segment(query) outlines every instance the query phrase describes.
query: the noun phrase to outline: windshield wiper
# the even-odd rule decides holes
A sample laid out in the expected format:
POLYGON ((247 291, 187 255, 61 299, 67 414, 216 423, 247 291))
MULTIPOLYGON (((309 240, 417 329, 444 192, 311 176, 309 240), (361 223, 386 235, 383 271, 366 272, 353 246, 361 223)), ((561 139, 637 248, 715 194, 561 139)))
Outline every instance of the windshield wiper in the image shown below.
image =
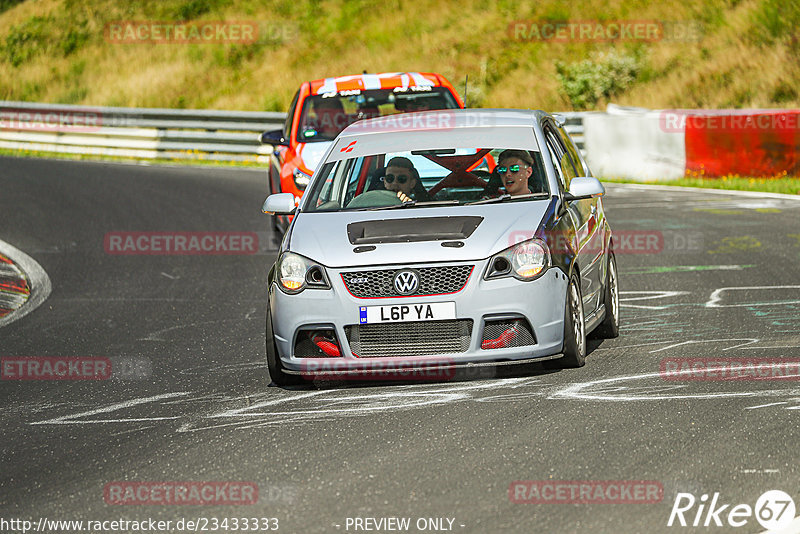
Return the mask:
POLYGON ((468 203, 464 205, 475 205, 493 203, 501 202, 514 199, 539 198, 548 198, 550 194, 541 192, 539 193, 534 193, 522 195, 513 196, 507 193, 494 198, 487 199, 468 203))
POLYGON ((393 209, 406 208, 418 206, 443 205, 455 205, 459 203, 459 201, 455 199, 450 200, 434 201, 421 202, 413 200, 405 202, 401 204, 381 207, 368 208, 364 208, 363 210, 372 211, 393 209))

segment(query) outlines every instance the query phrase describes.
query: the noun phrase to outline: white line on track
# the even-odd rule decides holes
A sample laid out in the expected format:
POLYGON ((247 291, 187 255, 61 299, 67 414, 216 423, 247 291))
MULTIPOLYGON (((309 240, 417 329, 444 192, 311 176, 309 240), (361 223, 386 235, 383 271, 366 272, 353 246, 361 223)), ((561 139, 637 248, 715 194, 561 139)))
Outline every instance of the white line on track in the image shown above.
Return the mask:
MULTIPOLYGON (((584 400, 615 401, 615 402, 636 401, 704 399, 763 396, 773 393, 782 393, 782 390, 766 390, 756 391, 704 393, 680 395, 620 395, 612 394, 626 389, 625 386, 611 386, 612 389, 594 393, 582 391, 603 384, 616 384, 621 382, 639 380, 647 378, 660 378, 664 375, 660 372, 642 374, 617 377, 573 384, 550 395, 549 398, 570 398, 584 400)), ((708 368, 704 370, 707 372, 727 371, 727 367, 708 368)), ((675 371, 675 375, 685 374, 689 375, 695 371, 693 369, 675 371)), ((682 385, 677 385, 672 388, 685 387, 682 385)))
POLYGON ((190 395, 190 392, 176 392, 147 397, 134 399, 117 403, 97 409, 55 418, 49 420, 30 423, 32 425, 57 424, 88 424, 122 422, 135 422, 150 421, 170 419, 176 419, 180 416, 172 417, 159 417, 128 419, 87 420, 81 421, 76 419, 104 413, 108 413, 146 403, 168 398, 190 395))
POLYGON ((774 402, 776 403, 771 403, 754 406, 745 408, 746 410, 750 410, 768 407, 788 404, 788 402, 774 402))
POLYGON ((708 301, 705 303, 705 307, 714 308, 739 307, 764 306, 766 305, 771 306, 782 304, 795 304, 800 303, 800 300, 767 302, 728 304, 718 304, 722 299, 721 295, 725 291, 734 291, 741 290, 745 291, 764 290, 775 290, 800 289, 800 285, 777 285, 775 286, 756 286, 734 287, 724 287, 714 290, 711 294, 708 301))

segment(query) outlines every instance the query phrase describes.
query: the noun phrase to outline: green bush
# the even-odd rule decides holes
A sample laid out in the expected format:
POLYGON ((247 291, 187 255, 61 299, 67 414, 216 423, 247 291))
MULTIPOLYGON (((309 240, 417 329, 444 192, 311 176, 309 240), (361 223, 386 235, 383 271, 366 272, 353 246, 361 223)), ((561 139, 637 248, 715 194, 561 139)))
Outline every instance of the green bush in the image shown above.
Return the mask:
POLYGON ((575 109, 582 110, 592 108, 602 99, 608 99, 624 91, 634 83, 643 68, 643 62, 640 55, 626 55, 613 51, 605 53, 592 53, 589 59, 568 65, 558 61, 556 63, 557 75, 563 90, 568 97, 575 109))
POLYGON ((2 46, 2 55, 6 61, 16 68, 44 50, 49 36, 47 31, 49 19, 42 17, 34 16, 18 26, 13 26, 7 35, 2 46))
POLYGON ((67 33, 60 42, 60 48, 63 55, 65 57, 71 54, 84 45, 89 40, 89 32, 85 29, 85 22, 81 28, 70 28, 67 33))
POLYGON ((13 66, 17 67, 40 54, 50 54, 56 51, 60 52, 62 56, 67 57, 83 46, 90 39, 86 21, 78 22, 72 22, 68 30, 62 34, 53 34, 53 28, 57 25, 53 18, 34 16, 17 26, 13 26, 0 46, 0 50, 4 59, 13 66))

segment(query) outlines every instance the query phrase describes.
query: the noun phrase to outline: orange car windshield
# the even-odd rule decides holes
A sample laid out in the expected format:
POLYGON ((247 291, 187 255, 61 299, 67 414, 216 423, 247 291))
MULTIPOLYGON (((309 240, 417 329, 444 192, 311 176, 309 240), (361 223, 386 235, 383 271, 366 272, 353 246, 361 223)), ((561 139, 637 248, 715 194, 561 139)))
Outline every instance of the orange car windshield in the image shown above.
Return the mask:
POLYGON ((455 109, 459 107, 454 97, 446 87, 410 87, 404 88, 369 90, 353 90, 309 96, 304 102, 296 140, 301 143, 332 140, 348 125, 359 120, 401 113, 442 109, 455 109))

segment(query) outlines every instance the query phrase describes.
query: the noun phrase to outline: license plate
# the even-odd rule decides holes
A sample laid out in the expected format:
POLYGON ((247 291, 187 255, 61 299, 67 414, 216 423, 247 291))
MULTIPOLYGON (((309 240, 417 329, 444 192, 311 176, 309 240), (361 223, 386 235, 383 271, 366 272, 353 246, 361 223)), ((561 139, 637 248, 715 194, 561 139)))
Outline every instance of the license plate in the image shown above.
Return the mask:
POLYGON ((363 306, 359 308, 360 314, 360 324, 395 322, 427 321, 434 320, 450 320, 456 318, 455 302, 439 302, 435 303, 390 305, 386 306, 363 306))

